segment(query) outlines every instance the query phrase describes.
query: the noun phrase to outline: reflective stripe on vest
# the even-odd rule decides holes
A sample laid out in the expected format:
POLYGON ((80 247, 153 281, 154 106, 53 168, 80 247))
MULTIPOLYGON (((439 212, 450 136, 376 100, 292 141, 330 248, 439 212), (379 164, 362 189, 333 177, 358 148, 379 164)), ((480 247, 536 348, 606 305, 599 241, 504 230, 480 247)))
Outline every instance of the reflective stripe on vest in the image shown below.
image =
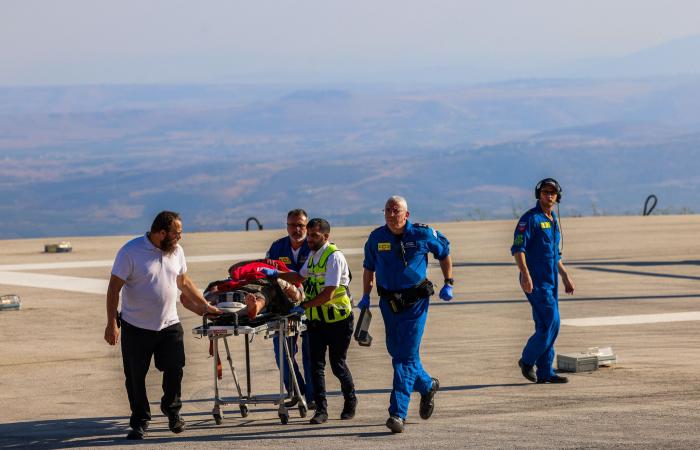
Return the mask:
MULTIPOLYGON (((327 323, 333 323, 346 319, 352 313, 352 305, 347 291, 347 287, 341 285, 333 291, 331 299, 323 305, 305 309, 306 316, 310 320, 322 320, 327 323)), ((316 264, 314 264, 313 257, 309 255, 308 264, 308 276, 303 283, 306 301, 312 300, 322 292, 325 286, 325 277, 327 261, 331 254, 339 250, 334 244, 329 244, 326 248, 316 264)))

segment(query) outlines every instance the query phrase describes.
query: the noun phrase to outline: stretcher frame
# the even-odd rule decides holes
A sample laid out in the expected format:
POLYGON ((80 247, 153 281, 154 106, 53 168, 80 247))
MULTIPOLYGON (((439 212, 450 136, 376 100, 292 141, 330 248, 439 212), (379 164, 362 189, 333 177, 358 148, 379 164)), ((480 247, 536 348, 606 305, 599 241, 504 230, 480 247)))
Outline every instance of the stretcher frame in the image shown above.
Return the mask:
POLYGON ((220 394, 217 365, 219 342, 222 339, 226 352, 226 357, 238 395, 237 399, 242 418, 248 417, 249 411, 248 404, 257 404, 270 403, 278 406, 278 415, 282 424, 287 424, 289 420, 289 408, 297 405, 300 417, 305 418, 308 410, 304 396, 299 387, 287 338, 297 335, 306 330, 306 326, 299 315, 293 314, 284 316, 277 316, 257 326, 245 325, 216 325, 209 323, 207 315, 203 316, 203 325, 196 327, 192 330, 193 334, 202 337, 207 337, 213 343, 214 406, 212 410, 212 415, 217 425, 223 423, 224 414, 222 406, 233 405, 236 401, 226 401, 220 394), (280 350, 278 360, 280 379, 280 387, 279 394, 252 395, 250 360, 250 344, 256 335, 263 335, 265 339, 273 338, 278 340, 280 350), (230 336, 244 336, 245 342, 246 395, 243 394, 233 361, 228 341, 230 336), (284 383, 283 361, 286 359, 293 391, 288 395, 284 383))

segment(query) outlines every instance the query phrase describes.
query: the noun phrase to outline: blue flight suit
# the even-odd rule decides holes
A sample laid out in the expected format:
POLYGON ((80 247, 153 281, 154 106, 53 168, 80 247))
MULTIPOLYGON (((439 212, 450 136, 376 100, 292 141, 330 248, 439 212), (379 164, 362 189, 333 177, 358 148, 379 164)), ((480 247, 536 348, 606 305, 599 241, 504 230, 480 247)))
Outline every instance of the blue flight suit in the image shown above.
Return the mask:
POLYGON ((560 232, 556 215, 552 212, 553 220, 548 219, 538 202, 536 206, 527 212, 520 218, 514 233, 514 242, 511 248, 511 253, 524 252, 528 269, 533 282, 533 292, 526 295, 532 307, 532 312, 535 325, 535 332, 529 339, 522 352, 522 360, 525 364, 537 366, 536 373, 538 380, 547 380, 555 376, 553 362, 555 354, 554 345, 560 326, 560 318, 558 304, 558 275, 560 232))
MULTIPOLYGON (((307 404, 314 400, 313 383, 310 382, 312 369, 310 359, 311 351, 307 332, 302 332, 302 357, 304 377, 301 376, 300 370, 296 361, 296 355, 298 350, 296 337, 289 337, 288 342, 293 362, 293 368, 300 385, 300 391, 304 393, 307 404)), ((304 241, 295 260, 292 249, 290 237, 286 236, 273 242, 265 257, 282 261, 292 270, 298 273, 305 264, 310 252, 307 242, 304 241)), ((288 391, 292 391, 289 376, 289 370, 285 360, 284 367, 284 382, 288 391)), ((278 340, 273 338, 273 343, 276 363, 279 365, 279 354, 280 350, 278 340)))
MULTIPOLYGON (((394 235, 386 225, 373 230, 365 244, 363 268, 375 273, 377 286, 390 291, 398 291, 414 287, 427 277, 428 252, 440 261, 449 255, 449 242, 444 235, 425 225, 408 223, 402 236, 394 235)), ((385 325, 387 350, 391 356, 394 370, 393 387, 390 398, 389 414, 406 420, 411 392, 427 394, 432 387, 432 379, 422 366, 419 351, 428 311, 429 298, 423 298, 402 312, 394 313, 387 300, 380 297, 380 308, 385 325)))

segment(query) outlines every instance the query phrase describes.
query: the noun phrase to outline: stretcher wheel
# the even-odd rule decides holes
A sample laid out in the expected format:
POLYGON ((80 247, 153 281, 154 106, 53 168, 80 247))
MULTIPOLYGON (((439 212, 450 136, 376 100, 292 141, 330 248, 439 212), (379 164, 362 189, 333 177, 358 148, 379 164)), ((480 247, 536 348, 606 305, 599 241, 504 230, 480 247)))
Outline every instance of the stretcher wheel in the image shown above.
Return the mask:
POLYGON ((298 407, 299 413, 301 418, 305 418, 307 415, 307 408, 303 405, 300 403, 298 407))
POLYGON ((249 414, 249 410, 247 406, 248 405, 242 404, 238 406, 240 407, 239 408, 241 413, 241 416, 244 418, 248 416, 249 414))
POLYGON ((283 425, 285 425, 287 424, 289 420, 289 416, 288 414, 284 414, 280 413, 279 416, 280 420, 283 425))
POLYGON ((221 415, 219 414, 213 414, 213 417, 215 421, 216 425, 220 425, 223 423, 223 419, 221 415))

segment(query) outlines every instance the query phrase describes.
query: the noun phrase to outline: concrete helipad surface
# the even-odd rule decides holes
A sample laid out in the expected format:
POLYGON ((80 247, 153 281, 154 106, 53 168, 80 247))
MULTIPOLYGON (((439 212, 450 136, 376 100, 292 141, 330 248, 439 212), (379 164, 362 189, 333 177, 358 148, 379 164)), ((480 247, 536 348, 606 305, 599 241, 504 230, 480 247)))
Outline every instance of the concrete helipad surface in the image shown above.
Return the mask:
MULTIPOLYGON (((186 331, 187 363, 183 385, 184 415, 189 427, 181 436, 170 433, 163 416, 155 413, 148 439, 136 445, 125 440, 129 412, 123 380, 120 350, 103 342, 106 282, 115 252, 130 237, 70 238, 75 251, 70 254, 42 254, 43 244, 57 239, 0 241, 0 294, 20 294, 24 305, 22 311, 0 311, 0 448, 36 446, 51 447, 184 446, 188 447, 317 448, 478 448, 700 448, 700 216, 580 218, 565 220, 565 259, 577 285, 575 296, 562 295, 560 306, 563 323, 557 345, 558 352, 574 352, 597 346, 612 346, 619 359, 616 367, 571 376, 567 385, 533 385, 522 378, 516 363, 523 345, 533 330, 530 309, 516 283, 516 270, 509 253, 514 222, 468 222, 436 225, 451 239, 455 271, 455 299, 448 303, 433 299, 422 349, 424 366, 441 381, 434 417, 425 422, 418 417, 418 396, 414 395, 405 433, 392 436, 385 427, 391 379, 390 359, 385 349, 382 323, 378 309, 371 330, 375 340, 369 349, 352 344, 348 359, 359 395, 358 415, 351 421, 338 420, 342 403, 337 380, 328 372, 330 422, 313 427, 293 409, 288 425, 281 425, 273 405, 252 406, 249 417, 242 419, 236 405, 227 408, 224 423, 217 426, 211 416, 213 385, 207 342, 188 333, 201 319, 180 307, 180 315, 186 331)), ((225 276, 227 267, 236 259, 262 254, 281 231, 187 234, 186 216, 184 244, 191 274, 200 287, 225 276)), ((272 357, 271 342, 256 338, 252 344, 253 393, 274 393, 278 380, 272 357)), ((351 291, 361 295, 361 250, 370 228, 333 229, 332 238, 346 253, 355 278, 351 291)), ((153 412, 158 411, 161 375, 153 368, 147 380, 153 412)), ((242 372, 242 337, 231 339, 236 364, 242 372)), ((234 390, 228 377, 224 393, 232 398, 234 390)), ((432 279, 441 279, 438 267, 431 266, 432 279)))

